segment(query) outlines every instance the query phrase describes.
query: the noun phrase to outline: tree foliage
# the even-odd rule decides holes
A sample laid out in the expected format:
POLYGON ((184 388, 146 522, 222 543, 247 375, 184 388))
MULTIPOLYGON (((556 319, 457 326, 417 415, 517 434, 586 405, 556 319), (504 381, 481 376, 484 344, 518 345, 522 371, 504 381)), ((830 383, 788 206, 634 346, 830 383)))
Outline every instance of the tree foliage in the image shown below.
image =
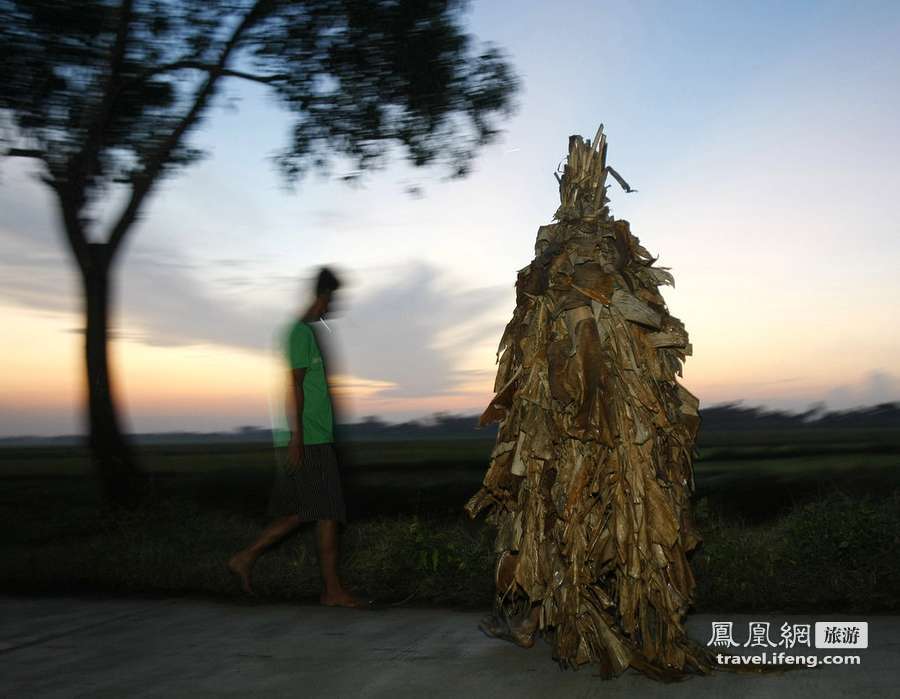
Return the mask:
POLYGON ((509 66, 496 47, 480 47, 461 27, 463 3, 452 0, 336 0, 229 2, 142 0, 113 3, 89 0, 78 3, 24 0, 0 2, 3 20, 0 30, 0 105, 5 117, 4 139, 8 154, 37 156, 46 163, 48 183, 81 188, 85 201, 101 195, 111 182, 132 184, 136 193, 199 156, 184 138, 201 122, 224 79, 240 79, 265 84, 293 118, 291 138, 277 159, 285 175, 293 179, 339 155, 351 158, 361 170, 382 164, 389 149, 398 145, 417 167, 440 162, 454 174, 466 174, 476 150, 496 136, 498 119, 509 113, 516 82, 509 66))

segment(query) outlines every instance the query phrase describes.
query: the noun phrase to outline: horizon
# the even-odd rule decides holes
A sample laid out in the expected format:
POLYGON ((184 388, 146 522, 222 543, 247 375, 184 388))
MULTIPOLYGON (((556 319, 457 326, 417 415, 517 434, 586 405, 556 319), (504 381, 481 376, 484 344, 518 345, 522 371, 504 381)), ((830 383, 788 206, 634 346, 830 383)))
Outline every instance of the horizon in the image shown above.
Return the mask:
MULTIPOLYGON (((724 410, 731 409, 756 413, 755 418, 777 417, 786 419, 807 418, 804 422, 811 423, 830 417, 844 417, 867 412, 880 408, 890 408, 900 411, 900 401, 857 406, 841 410, 828 410, 824 404, 812 405, 805 410, 796 410, 769 408, 759 405, 750 405, 739 400, 731 402, 720 403, 700 408, 700 413, 716 410, 724 410)), ((440 427, 438 420, 473 420, 473 430, 483 430, 491 431, 496 428, 492 426, 479 427, 477 423, 479 413, 443 413, 439 412, 398 421, 388 421, 373 415, 364 415, 351 422, 337 422, 336 426, 344 428, 374 424, 384 428, 393 428, 411 426, 427 429, 440 427)), ((165 435, 205 436, 224 435, 237 435, 241 433, 271 432, 274 428, 270 426, 260 425, 239 425, 231 427, 223 427, 207 431, 185 430, 171 430, 147 432, 130 432, 125 435, 132 438, 165 435)), ((88 438, 87 432, 77 432, 58 434, 34 434, 0 435, 0 442, 30 439, 45 439, 88 438)))

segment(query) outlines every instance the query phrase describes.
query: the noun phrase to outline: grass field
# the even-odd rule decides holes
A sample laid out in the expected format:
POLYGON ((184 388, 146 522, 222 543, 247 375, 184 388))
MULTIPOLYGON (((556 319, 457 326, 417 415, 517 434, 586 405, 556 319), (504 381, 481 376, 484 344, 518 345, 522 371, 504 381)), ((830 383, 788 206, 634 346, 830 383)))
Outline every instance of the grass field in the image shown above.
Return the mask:
MULTIPOLYGON (((900 610, 900 430, 833 430, 810 437, 805 431, 715 433, 704 436, 695 469, 697 518, 706 542, 693 561, 698 580, 697 609, 738 611, 787 610, 871 611, 900 610)), ((273 465, 272 451, 260 444, 204 444, 142 447, 141 461, 154 478, 155 494, 146 506, 133 513, 112 513, 103 507, 83 449, 38 447, 0 449, 0 514, 4 519, 0 588, 9 591, 96 591, 106 593, 176 593, 230 595, 236 592, 221 564, 227 554, 252 539, 264 522, 273 465)), ((344 534, 345 570, 348 580, 358 588, 387 601, 470 606, 490 603, 492 557, 490 528, 461 518, 461 505, 478 488, 493 443, 488 439, 360 443, 344 446, 345 485, 351 521, 344 534)), ((305 600, 314 597, 319 583, 309 528, 260 562, 257 587, 268 598, 305 600)))

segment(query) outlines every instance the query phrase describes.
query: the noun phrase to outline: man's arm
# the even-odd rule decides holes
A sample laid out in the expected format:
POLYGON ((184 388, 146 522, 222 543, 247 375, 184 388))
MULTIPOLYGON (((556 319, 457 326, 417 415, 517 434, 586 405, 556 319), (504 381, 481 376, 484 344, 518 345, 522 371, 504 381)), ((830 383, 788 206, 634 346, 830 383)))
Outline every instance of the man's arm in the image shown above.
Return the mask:
POLYGON ((291 433, 288 456, 291 465, 298 467, 302 465, 304 441, 302 416, 304 404, 303 380, 306 372, 305 368, 291 369, 291 389, 288 393, 289 397, 289 404, 287 408, 288 423, 291 433))

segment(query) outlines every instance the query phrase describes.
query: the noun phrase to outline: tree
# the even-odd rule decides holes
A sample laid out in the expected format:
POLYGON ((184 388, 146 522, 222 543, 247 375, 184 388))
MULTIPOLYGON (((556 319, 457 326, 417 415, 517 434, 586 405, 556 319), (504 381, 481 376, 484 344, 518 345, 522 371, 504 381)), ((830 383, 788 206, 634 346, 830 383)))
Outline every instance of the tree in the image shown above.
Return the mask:
POLYGON ((517 83, 507 62, 495 47, 479 48, 460 26, 465 3, 455 0, 239 0, 211 3, 201 0, 123 0, 119 3, 90 0, 74 3, 39 0, 0 0, 0 119, 3 127, 0 154, 39 160, 41 181, 52 190, 59 205, 61 226, 83 282, 90 447, 105 493, 116 503, 129 504, 141 493, 142 474, 119 426, 106 360, 113 263, 148 197, 162 179, 181 170, 201 156, 187 139, 209 114, 217 94, 226 80, 245 80, 265 85, 293 116, 292 137, 276 162, 290 181, 312 168, 325 168, 335 156, 351 159, 360 172, 382 165, 392 150, 400 150, 415 166, 444 165, 456 176, 465 175, 476 152, 496 135, 498 119, 509 114, 517 83), (92 209, 115 187, 128 188, 124 205, 107 230, 100 230, 92 209))

